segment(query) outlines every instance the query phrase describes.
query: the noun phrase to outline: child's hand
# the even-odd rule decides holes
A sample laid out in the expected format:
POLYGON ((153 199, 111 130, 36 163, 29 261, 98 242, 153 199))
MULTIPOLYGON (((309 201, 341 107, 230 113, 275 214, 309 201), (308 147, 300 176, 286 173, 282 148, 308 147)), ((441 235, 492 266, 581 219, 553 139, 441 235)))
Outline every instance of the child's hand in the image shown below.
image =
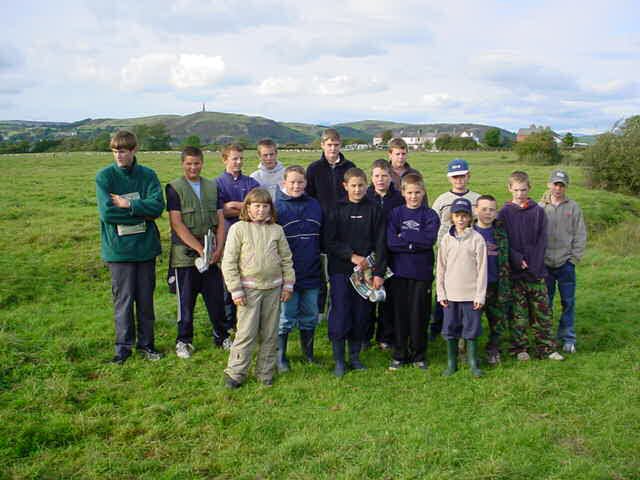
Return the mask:
POLYGON ((446 300, 443 300, 439 301, 440 305, 445 308, 449 307, 448 306, 448 301, 446 300))
POLYGON ((212 264, 218 263, 218 262, 221 258, 223 253, 223 249, 216 249, 213 253, 212 255, 209 263, 212 264))
POLYGON ((379 276, 373 276, 373 284, 372 282, 373 289, 377 289, 376 290, 382 287, 384 282, 384 278, 379 276))
POLYGON ((521 267, 523 270, 528 268, 528 265, 526 261, 524 260, 522 260, 521 267))
POLYGON ((283 302, 288 302, 290 299, 292 295, 292 292, 288 290, 282 290, 280 299, 282 303, 283 302))
POLYGON ((244 295, 233 299, 234 304, 237 306, 246 306, 247 303, 246 298, 244 295))
POLYGON ((478 302, 476 302, 474 301, 473 305, 473 309, 476 310, 480 310, 483 306, 483 304, 478 302))

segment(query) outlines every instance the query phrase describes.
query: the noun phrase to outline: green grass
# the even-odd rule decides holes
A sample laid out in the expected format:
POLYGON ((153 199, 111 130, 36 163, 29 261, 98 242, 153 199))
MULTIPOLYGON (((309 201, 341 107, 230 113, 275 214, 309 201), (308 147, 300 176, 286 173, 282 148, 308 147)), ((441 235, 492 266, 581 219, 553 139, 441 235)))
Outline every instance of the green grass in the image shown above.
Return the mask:
MULTIPOLYGON (((446 363, 443 341, 429 345, 429 371, 406 369, 392 373, 386 370, 388 355, 376 350, 363 354, 368 372, 349 373, 341 380, 334 379, 325 323, 320 328, 317 340, 319 366, 303 366, 296 333, 290 343, 293 370, 268 390, 252 381, 234 393, 223 389, 221 378, 227 355, 211 347, 211 335, 201 301, 196 309, 196 353, 190 361, 178 360, 172 352, 175 336, 175 299, 165 289, 166 251, 158 265, 158 287, 156 291, 157 346, 169 355, 157 364, 134 359, 119 367, 105 363, 112 355, 113 332, 109 274, 99 258, 99 231, 93 181, 97 170, 111 161, 109 154, 76 154, 0 156, 5 181, 0 203, 0 478, 145 478, 152 479, 231 478, 558 479, 632 479, 640 477, 640 439, 640 364, 637 308, 639 286, 640 199, 581 187, 584 178, 578 166, 566 166, 572 179, 569 192, 583 207, 590 231, 588 252, 578 271, 577 326, 579 353, 562 363, 538 361, 522 365, 508 360, 481 379, 473 379, 466 368, 448 380, 439 375, 446 363)), ((532 175, 534 199, 542 195, 549 168, 520 165, 510 153, 465 153, 473 168, 472 189, 506 200, 505 178, 513 169, 526 169, 532 175)), ((410 154, 410 163, 425 174, 430 200, 447 188, 444 169, 452 154, 410 154)), ((163 184, 180 174, 178 154, 139 154, 141 162, 156 169, 163 184)), ((283 152, 283 162, 308 164, 318 154, 283 152)), ((384 152, 351 153, 348 157, 365 167, 384 152)), ((218 158, 211 155, 205 159, 205 176, 215 176, 223 169, 218 158)), ((166 247, 168 228, 166 216, 158 221, 166 247)), ((250 157, 245 170, 250 173, 257 161, 250 157)))

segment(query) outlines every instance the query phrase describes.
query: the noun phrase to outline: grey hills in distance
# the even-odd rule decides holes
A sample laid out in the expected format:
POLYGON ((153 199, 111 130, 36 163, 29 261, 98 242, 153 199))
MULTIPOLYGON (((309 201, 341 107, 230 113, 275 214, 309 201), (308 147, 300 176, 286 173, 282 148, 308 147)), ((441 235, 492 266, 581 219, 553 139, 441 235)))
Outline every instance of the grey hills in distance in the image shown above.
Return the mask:
MULTIPOLYGON (((174 142, 179 143, 189 135, 199 135, 202 144, 219 143, 226 143, 235 139, 244 139, 253 143, 264 137, 270 137, 279 144, 311 144, 319 138, 323 129, 329 127, 337 129, 344 139, 352 139, 371 143, 375 135, 390 129, 395 135, 408 136, 419 136, 429 134, 443 134, 458 135, 464 132, 472 133, 477 139, 483 139, 487 130, 494 126, 470 123, 450 123, 416 124, 377 120, 367 120, 326 125, 291 122, 281 122, 264 117, 230 113, 201 111, 185 115, 170 114, 118 119, 111 118, 95 119, 89 118, 74 122, 60 122, 9 120, 0 120, 0 140, 11 140, 24 139, 35 141, 45 138, 61 138, 72 136, 88 139, 105 132, 112 132, 119 129, 132 129, 137 126, 163 124, 174 142)), ((502 137, 515 141, 515 133, 499 127, 502 137)))

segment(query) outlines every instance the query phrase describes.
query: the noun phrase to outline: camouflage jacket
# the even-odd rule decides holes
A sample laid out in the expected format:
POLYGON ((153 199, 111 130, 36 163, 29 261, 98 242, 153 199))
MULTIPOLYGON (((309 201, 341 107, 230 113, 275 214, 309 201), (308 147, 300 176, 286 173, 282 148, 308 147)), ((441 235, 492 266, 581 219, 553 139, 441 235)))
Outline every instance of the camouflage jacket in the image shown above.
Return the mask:
MULTIPOLYGON (((498 304, 504 305, 509 304, 512 300, 511 275, 511 271, 509 259, 509 246, 508 237, 502 221, 498 220, 494 220, 493 224, 494 230, 494 237, 498 252, 498 273, 497 300, 498 304)), ((475 220, 474 224, 478 222, 475 220)))

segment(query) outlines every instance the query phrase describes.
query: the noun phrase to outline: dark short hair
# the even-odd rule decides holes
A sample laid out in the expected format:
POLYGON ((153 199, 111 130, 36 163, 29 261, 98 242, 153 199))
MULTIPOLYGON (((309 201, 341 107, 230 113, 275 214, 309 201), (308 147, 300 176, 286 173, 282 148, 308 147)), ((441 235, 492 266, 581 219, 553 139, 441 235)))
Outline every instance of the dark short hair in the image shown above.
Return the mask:
POLYGON ((389 172, 391 171, 391 166, 388 160, 380 158, 381 159, 378 159, 374 160, 371 166, 371 170, 378 168, 383 169, 389 172))
POLYGON ((203 153, 201 149, 197 147, 193 146, 187 146, 182 150, 181 155, 181 161, 184 162, 185 158, 189 156, 194 157, 199 157, 202 161, 203 159, 203 153))
POLYGON ((132 150, 137 147, 137 138, 135 134, 129 131, 125 130, 119 130, 111 137, 110 144, 110 148, 118 150, 121 149, 132 150))
POLYGON ((352 167, 347 170, 344 175, 344 182, 347 183, 352 178, 360 178, 364 179, 365 184, 367 181, 367 177, 365 172, 361 169, 357 167, 352 167))
POLYGON ((496 202, 496 198, 489 194, 484 194, 480 196, 479 196, 476 201, 476 205, 480 200, 484 200, 496 202))

